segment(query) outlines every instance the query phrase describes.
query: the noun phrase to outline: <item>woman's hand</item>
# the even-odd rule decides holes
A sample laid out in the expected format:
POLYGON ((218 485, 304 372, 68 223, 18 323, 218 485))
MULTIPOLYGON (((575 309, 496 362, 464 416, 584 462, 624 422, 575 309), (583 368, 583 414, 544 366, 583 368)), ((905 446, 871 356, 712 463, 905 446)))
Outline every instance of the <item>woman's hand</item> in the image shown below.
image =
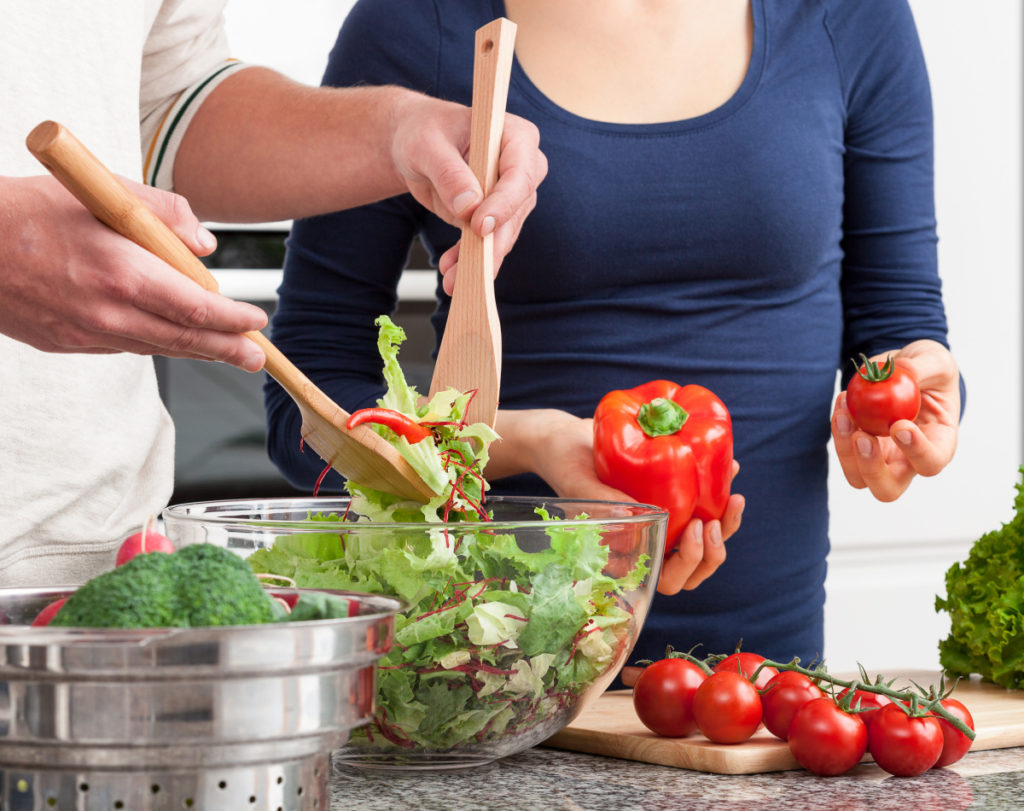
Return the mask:
MULTIPOLYGON (((921 392, 921 408, 915 421, 900 420, 891 425, 889 437, 877 437, 856 428, 846 404, 846 391, 838 394, 831 421, 832 435, 840 464, 847 480, 856 489, 868 488, 876 499, 885 502, 894 501, 905 491, 916 475, 935 476, 950 462, 956 449, 961 406, 958 367, 950 351, 934 340, 914 341, 894 354, 895 362, 913 373, 921 392)), ((877 355, 875 360, 885 359, 877 355)))
MULTIPOLYGON (((486 475, 492 479, 524 472, 533 472, 545 480, 560 497, 635 502, 628 494, 603 484, 597 477, 593 462, 593 422, 552 408, 515 411, 499 410, 496 428, 503 440, 493 445, 486 475)), ((730 497, 723 519, 705 522, 695 519, 690 521, 679 540, 678 547, 664 562, 657 588, 661 594, 674 594, 684 589, 693 589, 710 576, 726 559, 725 541, 739 528, 745 502, 742 495, 733 493, 730 497)), ((739 466, 734 463, 734 477, 739 466)))

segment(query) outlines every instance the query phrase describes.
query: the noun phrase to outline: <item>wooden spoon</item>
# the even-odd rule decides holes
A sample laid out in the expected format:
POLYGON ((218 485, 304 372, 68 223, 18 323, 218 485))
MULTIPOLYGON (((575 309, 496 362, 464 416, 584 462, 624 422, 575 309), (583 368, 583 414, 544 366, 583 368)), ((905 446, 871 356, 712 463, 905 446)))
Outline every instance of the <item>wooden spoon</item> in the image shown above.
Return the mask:
MULTIPOLYGON (((467 226, 462 229, 456 280, 449 312, 430 387, 431 396, 449 387, 465 392, 476 390, 465 415, 467 422, 485 422, 493 427, 498 403, 501 367, 501 335, 493 287, 494 269, 493 233, 480 238, 467 226)), ((514 48, 516 25, 508 19, 499 18, 476 30, 469 164, 487 196, 497 180, 498 162, 514 48)))
MULTIPOLYGON (((131 192, 66 128, 52 120, 35 126, 26 141, 29 150, 100 221, 157 256, 208 290, 218 291, 218 283, 206 267, 162 220, 131 192)), ((366 486, 420 501, 426 501, 436 495, 394 447, 364 424, 349 430, 345 425, 350 415, 331 400, 279 351, 261 332, 253 331, 244 334, 265 352, 265 370, 289 393, 301 412, 301 438, 323 459, 347 478, 366 486)))

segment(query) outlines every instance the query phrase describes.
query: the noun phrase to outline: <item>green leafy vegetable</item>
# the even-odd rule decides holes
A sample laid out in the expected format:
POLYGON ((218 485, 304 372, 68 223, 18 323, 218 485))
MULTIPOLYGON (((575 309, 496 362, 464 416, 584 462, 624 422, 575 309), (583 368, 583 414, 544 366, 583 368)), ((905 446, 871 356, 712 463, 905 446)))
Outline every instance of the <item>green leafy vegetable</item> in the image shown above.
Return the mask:
POLYGON ((452 514, 478 516, 482 509, 480 505, 486 485, 481 472, 488 462, 488 445, 498 437, 491 427, 483 423, 467 424, 462 420, 473 392, 462 393, 452 389, 440 391, 425 405, 418 405, 419 392, 407 382, 398 362, 399 347, 406 338, 404 330, 385 315, 375 321, 379 328, 378 348, 384 362, 383 375, 388 388, 378 405, 412 416, 432 429, 432 437, 412 444, 385 428, 374 426, 375 430, 392 444, 437 495, 426 504, 402 501, 393 495, 362 486, 357 482, 347 482, 346 487, 353 498, 352 509, 371 520, 384 521, 426 520, 439 522, 452 514))
POLYGON ((615 579, 603 573, 609 555, 598 528, 581 523, 549 528, 553 547, 532 553, 521 550, 512 535, 469 530, 466 526, 423 523, 422 529, 402 534, 360 530, 362 523, 322 514, 310 517, 324 522, 325 532, 281 537, 272 548, 255 551, 248 559, 254 569, 294 578, 298 586, 374 592, 401 598, 410 606, 396 618, 395 646, 380 662, 378 674, 378 710, 373 724, 354 733, 354 740, 385 742, 389 746, 445 749, 470 742, 490 740, 541 724, 574 700, 633 643, 627 636, 632 611, 622 595, 638 587, 648 570, 646 558, 625 578, 615 579), (556 546, 555 541, 571 536, 575 542, 556 546))
POLYGON ((945 575, 947 597, 936 599, 936 611, 948 611, 951 619, 950 635, 939 643, 940 661, 945 670, 958 675, 980 674, 984 678, 1009 688, 1024 688, 1024 466, 1021 466, 1022 481, 1016 486, 1015 515, 1011 521, 975 541, 965 562, 954 564, 945 575))
POLYGON ((471 393, 441 392, 423 407, 398 366, 397 350, 405 334, 386 317, 380 317, 380 348, 389 389, 378 405, 413 415, 432 428, 432 437, 412 445, 392 432, 380 431, 430 483, 443 480, 436 499, 422 506, 348 482, 352 502, 349 516, 314 514, 311 519, 324 522, 324 531, 280 537, 271 548, 258 550, 247 559, 255 570, 293 578, 298 586, 370 592, 398 597, 409 607, 395 618, 395 646, 379 664, 377 712, 372 724, 354 731, 352 740, 366 745, 441 750, 497 739, 542 726, 556 717, 632 646, 629 632, 632 610, 624 595, 640 586, 649 571, 649 559, 643 555, 625 576, 616 578, 606 573, 610 555, 599 528, 584 521, 556 522, 545 510, 538 510, 535 534, 546 533, 544 548, 523 550, 513 534, 487 530, 486 483, 482 475, 490 442, 498 437, 486 424, 467 425, 462 421, 471 393), (418 523, 414 528, 367 526, 367 522, 418 523))
POLYGON ((315 620, 345 618, 353 614, 353 606, 348 599, 337 595, 322 593, 305 593, 300 595, 289 613, 279 618, 279 621, 288 621, 293 622, 315 620))

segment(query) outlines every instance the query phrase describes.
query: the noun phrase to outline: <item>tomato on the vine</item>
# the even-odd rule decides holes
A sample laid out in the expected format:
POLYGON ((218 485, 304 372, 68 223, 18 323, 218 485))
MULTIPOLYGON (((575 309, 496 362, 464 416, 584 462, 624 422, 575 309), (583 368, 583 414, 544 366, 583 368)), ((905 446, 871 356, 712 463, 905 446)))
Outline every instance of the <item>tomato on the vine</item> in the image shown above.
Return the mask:
POLYGON ((694 697, 693 709, 698 728, 705 737, 716 743, 739 743, 750 738, 762 722, 762 705, 760 696, 754 685, 737 671, 723 670, 709 675, 698 688, 694 697))
MULTIPOLYGON (((858 714, 865 724, 870 723, 870 719, 878 709, 892 703, 892 699, 886 695, 856 688, 850 701, 850 709, 858 714)), ((850 692, 851 688, 846 687, 837 695, 837 702, 841 702, 850 692)))
POLYGON ((902 704, 892 703, 874 713, 868 725, 868 740, 869 750, 876 763, 887 772, 899 776, 915 776, 928 770, 937 762, 943 748, 944 737, 937 718, 933 716, 911 716, 902 704))
POLYGON ((907 369, 897 364, 891 354, 882 366, 862 355, 863 363, 847 385, 846 404, 853 422, 862 430, 877 436, 888 436, 892 424, 901 419, 914 420, 919 412, 921 397, 917 381, 907 369))
POLYGON ((769 732, 783 740, 787 740, 790 723, 797 710, 809 701, 824 695, 821 689, 806 675, 792 671, 785 670, 770 679, 761 693, 764 723, 769 732))
MULTIPOLYGON (((730 671, 739 673, 750 680, 766 657, 750 652, 736 652, 724 658, 713 667, 714 672, 730 671)), ((753 683, 758 690, 762 690, 773 677, 780 672, 774 667, 766 666, 761 669, 753 683)))
POLYGON ((697 665, 683 658, 666 658, 653 663, 642 671, 633 688, 633 704, 638 717, 645 726, 656 734, 667 737, 683 737, 694 731, 697 726, 693 711, 694 695, 707 674, 697 665))
MULTIPOLYGON (((933 768, 939 768, 947 766, 959 760, 967 753, 972 743, 971 739, 945 719, 939 717, 938 721, 943 734, 943 744, 941 753, 933 768)), ((971 729, 975 728, 972 716, 964 704, 957 699, 947 698, 940 701, 941 705, 951 714, 963 722, 971 729)))
POLYGON ((789 727, 788 747, 800 765, 816 774, 825 776, 838 775, 850 770, 860 761, 867 749, 868 733, 864 723, 858 716, 843 711, 830 697, 814 698, 802 706, 795 714, 789 727))

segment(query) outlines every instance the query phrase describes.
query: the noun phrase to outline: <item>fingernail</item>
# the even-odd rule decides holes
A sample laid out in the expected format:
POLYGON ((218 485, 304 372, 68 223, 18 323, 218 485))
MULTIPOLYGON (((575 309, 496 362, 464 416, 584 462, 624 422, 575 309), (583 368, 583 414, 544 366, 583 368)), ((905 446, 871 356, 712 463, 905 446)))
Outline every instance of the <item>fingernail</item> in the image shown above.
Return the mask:
POLYGON ((853 427, 852 422, 846 414, 842 413, 838 413, 836 419, 837 431, 842 435, 849 435, 852 431, 853 427))
POLYGON ((488 216, 483 219, 481 226, 481 235, 485 236, 493 232, 495 225, 495 218, 492 216, 488 216))
POLYGON ((909 445, 911 442, 911 433, 906 430, 896 431, 895 438, 900 444, 905 445, 909 445))
POLYGON ((201 225, 197 228, 196 237, 198 244, 205 250, 212 250, 216 248, 217 242, 213 234, 205 227, 201 225))
POLYGON ((253 372, 259 371, 263 366, 265 358, 262 352, 257 351, 246 355, 243 361, 243 368, 248 371, 253 372))
POLYGON ((703 523, 701 519, 696 519, 694 527, 694 534, 697 539, 702 541, 703 537, 703 523))
POLYGON ((476 201, 477 197, 475 192, 467 190, 457 195, 453 201, 453 209, 454 213, 458 214, 462 212, 476 201))
POLYGON ((872 443, 869 439, 862 437, 856 441, 857 448, 861 456, 865 458, 870 458, 873 450, 872 443))
POLYGON ((716 523, 711 526, 711 543, 715 546, 720 546, 722 543, 722 535, 720 525, 716 523))

